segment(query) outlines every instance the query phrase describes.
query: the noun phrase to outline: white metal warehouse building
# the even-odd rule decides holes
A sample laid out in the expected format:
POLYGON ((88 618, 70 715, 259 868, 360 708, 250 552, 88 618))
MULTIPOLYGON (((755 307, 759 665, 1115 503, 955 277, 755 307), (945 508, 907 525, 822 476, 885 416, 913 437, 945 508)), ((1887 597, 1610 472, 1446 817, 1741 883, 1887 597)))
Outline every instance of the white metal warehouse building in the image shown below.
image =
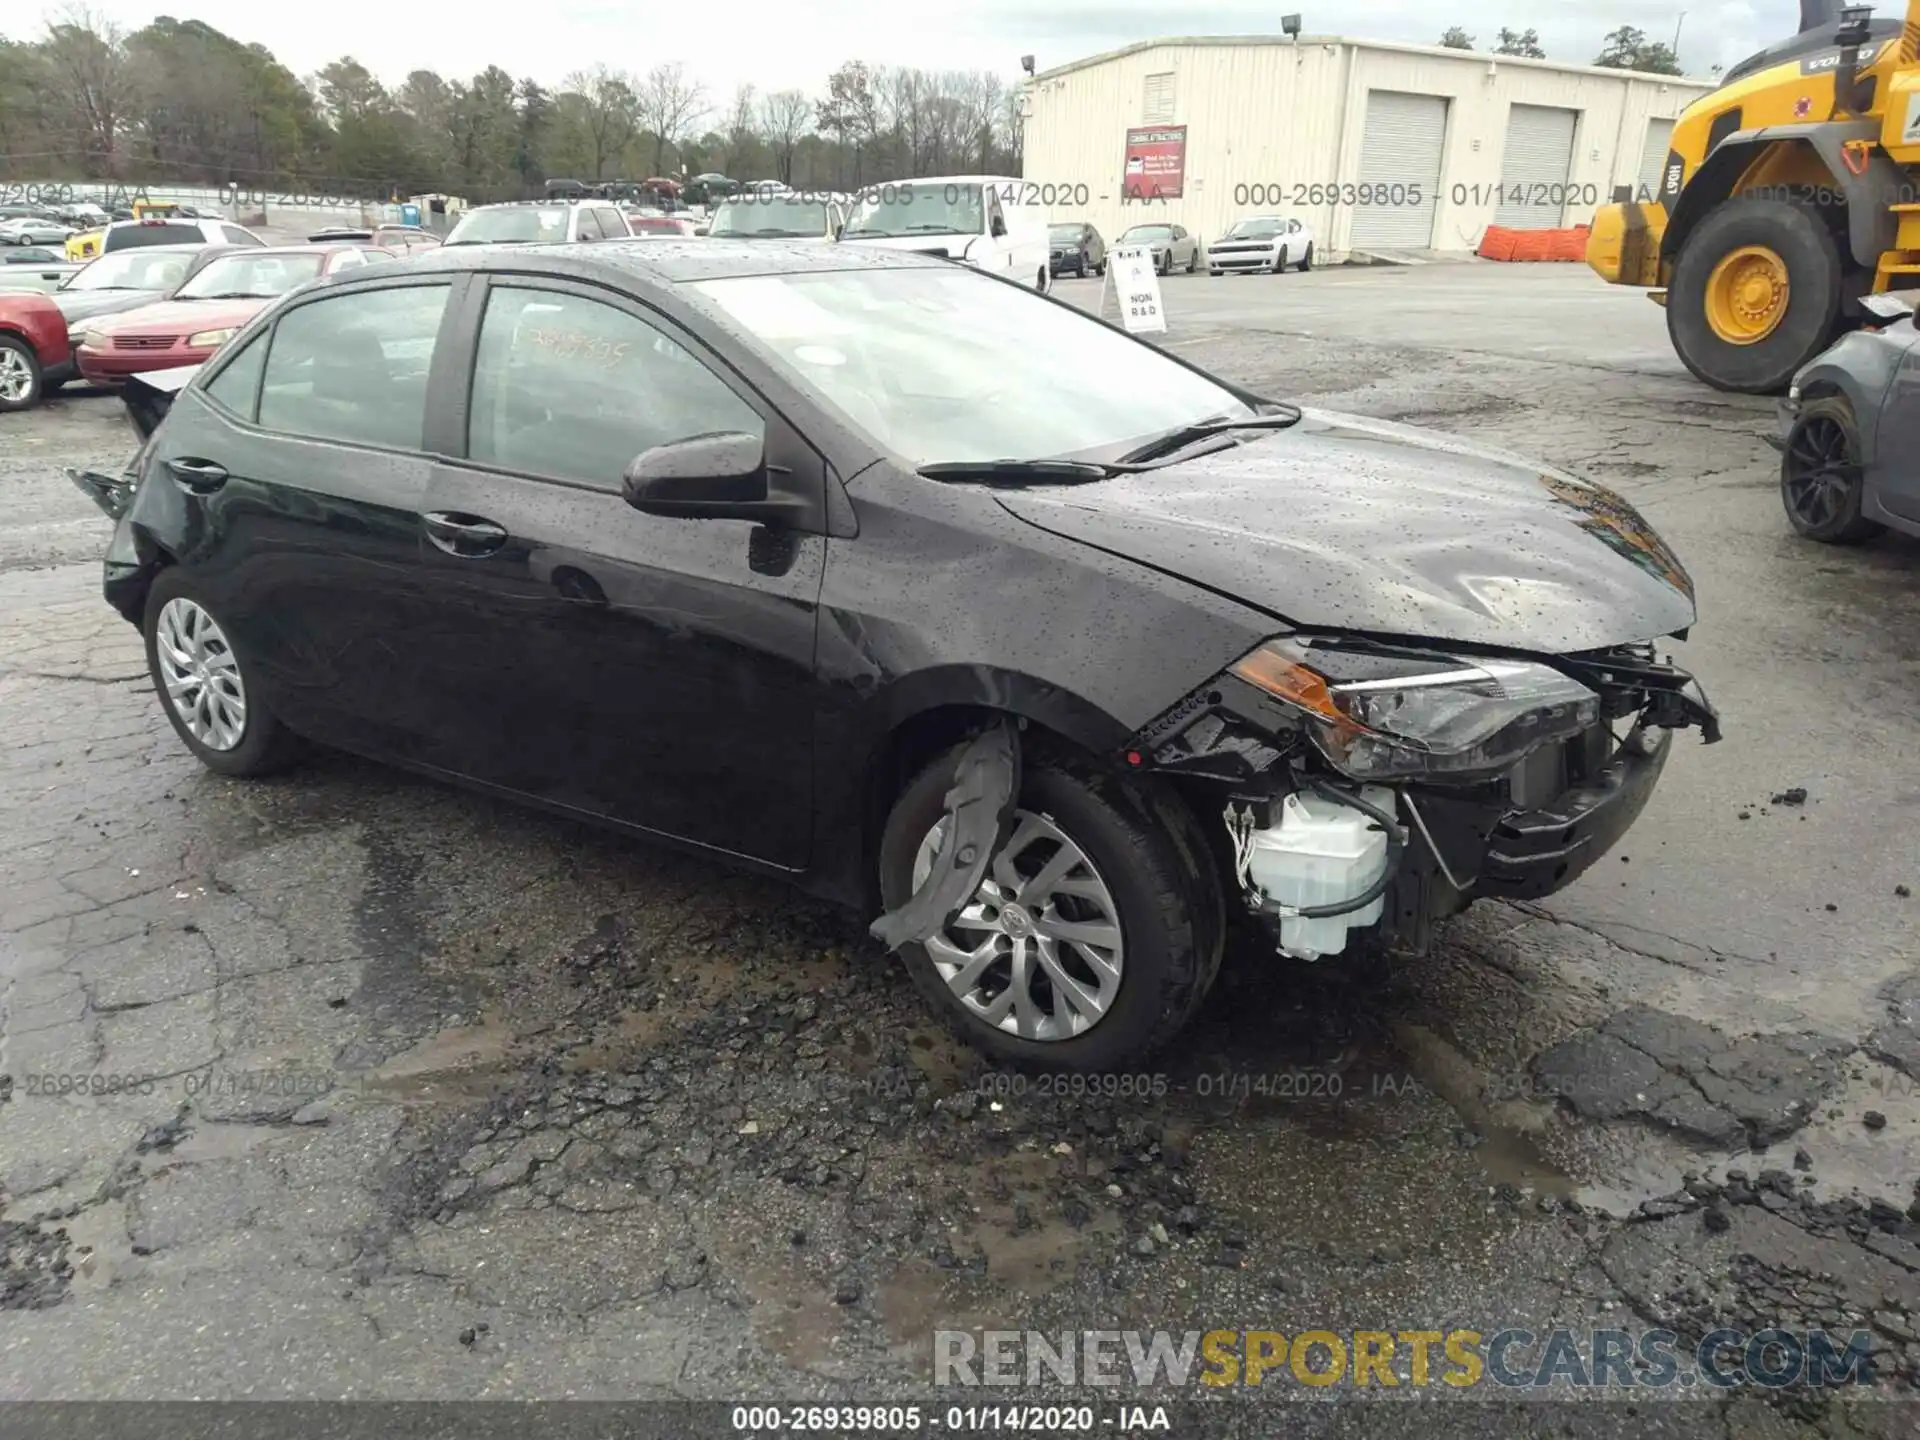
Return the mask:
POLYGON ((1025 86, 1024 174, 1055 220, 1088 219, 1110 240, 1129 225, 1157 220, 1180 224, 1208 242, 1243 215, 1282 213, 1312 224, 1326 259, 1367 251, 1471 251, 1490 223, 1537 230, 1585 223, 1620 185, 1656 191, 1674 119, 1712 84, 1693 80, 1431 47, 1327 37, 1203 37, 1149 41, 1038 73, 1025 86), (1122 201, 1123 175, 1161 197, 1122 201))

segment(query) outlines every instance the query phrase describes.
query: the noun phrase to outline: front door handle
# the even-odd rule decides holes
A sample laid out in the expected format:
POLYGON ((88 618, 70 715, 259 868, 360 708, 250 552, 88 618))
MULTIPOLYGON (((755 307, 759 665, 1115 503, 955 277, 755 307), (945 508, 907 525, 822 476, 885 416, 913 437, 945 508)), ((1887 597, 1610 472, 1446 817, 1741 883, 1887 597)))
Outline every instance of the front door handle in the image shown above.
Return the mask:
POLYGON ((216 463, 191 457, 178 457, 166 461, 167 469, 184 488, 195 494, 209 494, 219 489, 229 478, 227 470, 216 463))
POLYGON ((509 535, 504 528, 483 518, 458 513, 434 512, 423 516, 429 538, 443 551, 461 558, 473 558, 493 553, 506 544, 509 535))

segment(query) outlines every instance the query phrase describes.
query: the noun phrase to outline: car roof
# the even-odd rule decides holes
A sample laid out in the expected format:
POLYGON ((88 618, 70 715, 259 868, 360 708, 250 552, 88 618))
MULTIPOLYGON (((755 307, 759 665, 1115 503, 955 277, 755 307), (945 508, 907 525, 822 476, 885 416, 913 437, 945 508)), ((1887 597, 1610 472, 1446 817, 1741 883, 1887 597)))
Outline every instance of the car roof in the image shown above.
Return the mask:
POLYGON ((823 246, 816 241, 699 239, 685 240, 605 240, 586 245, 506 244, 444 247, 406 262, 408 275, 446 271, 504 271, 590 278, 626 278, 669 284, 742 276, 884 269, 951 268, 952 261, 869 245, 823 246))
POLYGON ((264 256, 288 254, 327 254, 339 251, 382 248, 367 242, 343 238, 318 242, 300 243, 261 247, 235 247, 234 253, 252 256, 264 256))

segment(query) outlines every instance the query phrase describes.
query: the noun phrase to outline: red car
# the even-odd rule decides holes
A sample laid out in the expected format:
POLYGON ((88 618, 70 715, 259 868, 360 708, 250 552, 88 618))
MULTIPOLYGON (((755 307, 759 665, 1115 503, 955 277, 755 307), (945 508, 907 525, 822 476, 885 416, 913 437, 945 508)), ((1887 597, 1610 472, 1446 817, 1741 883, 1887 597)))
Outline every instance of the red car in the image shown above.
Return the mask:
POLYGON ((31 408, 48 392, 78 376, 72 348, 81 330, 108 315, 127 312, 166 298, 214 260, 238 247, 194 244, 123 249, 95 259, 73 275, 52 296, 31 292, 0 293, 0 413, 31 408))
POLYGON ((390 250, 369 244, 341 243, 236 250, 212 262, 165 300, 90 324, 81 331, 74 353, 81 375, 94 384, 115 386, 131 374, 203 363, 256 314, 286 292, 323 277, 373 263, 391 263, 401 258, 390 250))

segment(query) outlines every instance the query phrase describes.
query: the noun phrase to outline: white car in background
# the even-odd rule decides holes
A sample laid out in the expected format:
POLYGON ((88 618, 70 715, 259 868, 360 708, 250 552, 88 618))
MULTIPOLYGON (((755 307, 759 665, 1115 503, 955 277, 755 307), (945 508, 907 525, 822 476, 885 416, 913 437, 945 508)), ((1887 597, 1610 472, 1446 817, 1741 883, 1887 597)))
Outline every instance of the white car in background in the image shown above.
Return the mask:
POLYGON ((1047 216, 1043 205, 1024 203, 1036 186, 1017 178, 974 175, 919 178, 873 185, 859 192, 841 235, 841 242, 935 255, 956 260, 1044 292, 1050 288, 1050 243, 1047 216))
POLYGON ((74 232, 73 228, 59 221, 43 217, 20 217, 0 221, 0 245, 20 246, 27 245, 35 246, 61 244, 74 232))
POLYGON ((1224 273, 1265 271, 1279 274, 1291 266, 1303 271, 1311 268, 1314 256, 1314 237, 1312 229, 1299 219, 1264 214, 1235 221, 1220 238, 1209 244, 1206 251, 1209 273, 1216 276, 1224 273))

